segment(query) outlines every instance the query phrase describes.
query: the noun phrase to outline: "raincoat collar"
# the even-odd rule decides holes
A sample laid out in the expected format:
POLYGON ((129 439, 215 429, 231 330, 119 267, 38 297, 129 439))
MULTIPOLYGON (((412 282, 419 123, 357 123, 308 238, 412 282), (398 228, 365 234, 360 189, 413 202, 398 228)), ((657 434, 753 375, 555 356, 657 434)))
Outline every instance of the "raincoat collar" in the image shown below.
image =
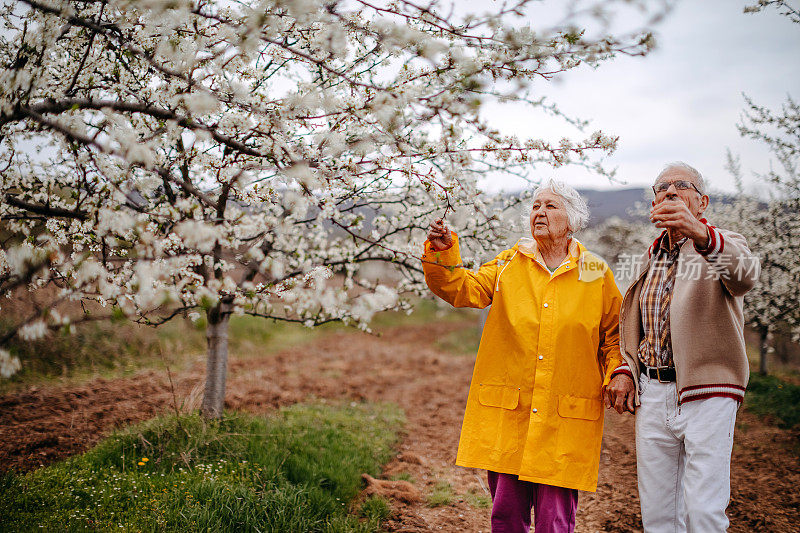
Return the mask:
MULTIPOLYGON (((541 253, 538 248, 538 244, 536 239, 525 237, 518 240, 513 249, 533 259, 549 271, 541 253)), ((575 238, 571 237, 568 247, 568 255, 562 264, 577 262, 581 256, 582 252, 587 248, 575 238)))

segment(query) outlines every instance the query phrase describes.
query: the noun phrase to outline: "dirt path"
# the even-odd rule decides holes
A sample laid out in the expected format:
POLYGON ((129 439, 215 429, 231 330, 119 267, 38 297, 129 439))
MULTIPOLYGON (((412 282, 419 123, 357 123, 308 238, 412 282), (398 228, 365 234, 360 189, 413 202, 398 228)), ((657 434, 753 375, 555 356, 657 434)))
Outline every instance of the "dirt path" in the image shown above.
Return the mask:
MULTIPOLYGON (((258 412, 314 398, 391 401, 403 406, 407 416, 406 432, 397 457, 386 467, 383 478, 408 477, 424 496, 446 481, 455 492, 451 504, 430 508, 425 501, 395 502, 396 515, 387 523, 390 530, 400 532, 446 531, 489 532, 489 510, 477 504, 475 495, 486 495, 485 473, 453 466, 462 414, 472 368, 472 358, 440 351, 424 326, 394 328, 378 338, 356 333, 336 333, 304 346, 267 358, 231 360, 226 407, 258 412)), ((129 379, 97 380, 80 387, 41 389, 0 397, 0 469, 27 470, 85 450, 116 426, 146 419, 175 405, 167 376, 154 372, 145 372, 129 379)), ((762 424, 749 413, 741 412, 734 453, 733 494, 729 514, 733 531, 792 531, 800 521, 800 468, 795 449, 798 436, 762 424)), ((641 531, 636 491, 632 417, 607 414, 598 492, 580 494, 577 531, 641 531)), ((177 404, 188 410, 199 406, 203 365, 199 363, 191 372, 173 377, 177 404)), ((447 323, 437 326, 451 333, 472 326, 468 323, 447 323)))

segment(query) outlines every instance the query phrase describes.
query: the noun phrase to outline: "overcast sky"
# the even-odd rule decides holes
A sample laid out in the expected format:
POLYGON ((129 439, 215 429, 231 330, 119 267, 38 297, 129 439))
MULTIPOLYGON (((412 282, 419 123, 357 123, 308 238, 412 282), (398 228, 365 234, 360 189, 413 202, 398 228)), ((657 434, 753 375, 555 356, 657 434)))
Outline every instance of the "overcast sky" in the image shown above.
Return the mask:
MULTIPOLYGON (((740 155, 744 171, 768 169, 769 153, 755 142, 740 138, 736 126, 744 105, 743 92, 760 104, 777 109, 788 94, 800 99, 800 27, 772 10, 745 15, 742 8, 756 0, 684 0, 678 2, 667 18, 656 27, 657 49, 645 57, 618 57, 594 70, 586 68, 565 73, 557 83, 539 85, 536 92, 550 96, 569 114, 591 120, 590 132, 597 128, 620 137, 619 147, 607 163, 618 168, 617 177, 627 184, 612 184, 605 178, 590 175, 581 169, 547 170, 545 174, 565 180, 574 186, 606 189, 650 185, 661 167, 668 161, 683 160, 702 172, 712 188, 721 191, 734 191, 734 181, 724 168, 726 147, 740 155)), ((520 117, 519 110, 490 107, 483 111, 491 114, 492 124, 506 133, 556 139, 570 132, 551 121, 520 117)), ((493 177, 490 189, 520 187, 513 179, 493 177)), ((540 15, 555 18, 560 2, 548 1, 542 6, 540 15)), ((630 13, 619 17, 619 27, 627 29, 643 20, 630 13)), ((753 189, 759 186, 755 179, 747 179, 746 188, 753 189)))

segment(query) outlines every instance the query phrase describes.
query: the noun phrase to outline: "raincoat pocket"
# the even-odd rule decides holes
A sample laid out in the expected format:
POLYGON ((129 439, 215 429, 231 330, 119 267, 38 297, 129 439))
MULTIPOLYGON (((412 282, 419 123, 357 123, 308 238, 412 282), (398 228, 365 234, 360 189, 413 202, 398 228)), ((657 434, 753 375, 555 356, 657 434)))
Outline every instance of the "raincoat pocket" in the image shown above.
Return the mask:
POLYGON ((564 418, 568 418, 590 420, 598 420, 602 412, 602 403, 600 398, 586 398, 568 395, 563 395, 559 397, 558 406, 558 414, 564 418))
POLYGON ((519 388, 500 385, 490 385, 480 384, 478 391, 478 402, 480 406, 475 414, 479 422, 476 428, 476 444, 480 454, 489 461, 498 461, 514 453, 520 445, 521 440, 518 408, 520 392, 519 388))
POLYGON ((519 388, 496 385, 489 385, 479 384, 478 402, 482 405, 492 407, 498 407, 510 410, 516 409, 519 402, 519 388))
POLYGON ((602 415, 602 403, 599 397, 591 398, 568 395, 563 395, 558 398, 557 412, 561 421, 559 425, 557 441, 557 457, 567 477, 576 477, 590 471, 592 476, 596 476, 601 443, 603 422, 602 415))

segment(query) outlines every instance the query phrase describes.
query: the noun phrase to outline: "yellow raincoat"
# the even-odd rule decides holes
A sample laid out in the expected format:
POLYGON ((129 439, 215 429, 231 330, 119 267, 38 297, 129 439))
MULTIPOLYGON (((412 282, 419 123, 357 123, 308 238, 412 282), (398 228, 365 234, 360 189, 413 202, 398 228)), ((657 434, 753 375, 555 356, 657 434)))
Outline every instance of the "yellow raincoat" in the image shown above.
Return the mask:
POLYGON ((423 263, 426 282, 434 293, 455 307, 491 307, 483 331, 467 402, 456 461, 457 465, 517 475, 522 480, 587 491, 596 491, 603 424, 602 392, 620 361, 618 322, 622 297, 609 267, 574 238, 570 243, 568 257, 551 276, 533 238, 522 239, 511 249, 502 252, 475 272, 462 268, 458 240, 453 233, 453 247, 437 253, 426 241, 423 263))

